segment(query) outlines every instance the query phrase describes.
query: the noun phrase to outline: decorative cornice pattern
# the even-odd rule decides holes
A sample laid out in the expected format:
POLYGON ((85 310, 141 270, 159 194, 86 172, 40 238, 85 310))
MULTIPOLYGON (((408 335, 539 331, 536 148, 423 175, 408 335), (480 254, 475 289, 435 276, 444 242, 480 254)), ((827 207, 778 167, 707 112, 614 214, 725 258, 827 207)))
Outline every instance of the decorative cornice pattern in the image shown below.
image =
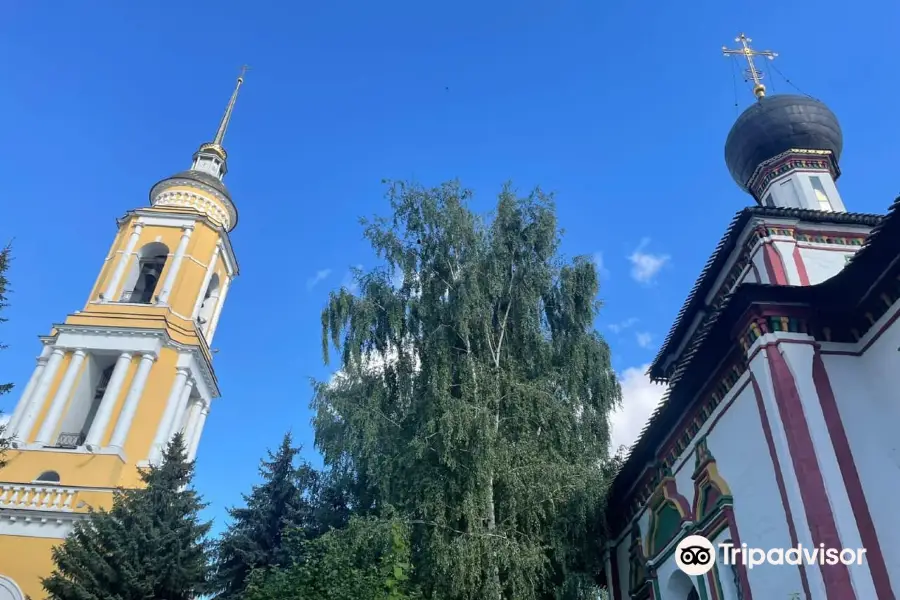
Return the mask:
POLYGON ((834 180, 838 179, 841 174, 831 151, 827 150, 814 150, 792 149, 775 156, 759 165, 749 180, 748 186, 754 196, 759 199, 773 180, 794 170, 809 170, 828 171, 834 180))
POLYGON ((219 202, 214 202, 206 196, 182 190, 165 190, 154 198, 152 205, 155 207, 168 206, 191 208, 206 215, 223 228, 229 230, 233 221, 233 216, 223 206, 230 208, 230 202, 220 197, 216 197, 219 202))
POLYGON ((236 224, 237 218, 237 212, 231 200, 217 190, 194 179, 182 178, 175 177, 164 180, 155 185, 151 190, 152 205, 156 205, 159 198, 168 190, 173 187, 188 187, 196 189, 211 196, 220 202, 227 210, 229 216, 228 223, 224 228, 228 231, 236 224))

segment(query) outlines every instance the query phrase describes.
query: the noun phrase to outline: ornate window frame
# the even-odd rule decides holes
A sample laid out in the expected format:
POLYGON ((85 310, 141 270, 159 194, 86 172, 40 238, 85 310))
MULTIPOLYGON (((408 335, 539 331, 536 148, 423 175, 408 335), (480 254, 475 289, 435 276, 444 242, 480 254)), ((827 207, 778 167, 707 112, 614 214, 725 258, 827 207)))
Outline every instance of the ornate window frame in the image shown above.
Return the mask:
POLYGON ((650 516, 646 545, 648 557, 654 558, 670 545, 672 541, 680 536, 686 522, 690 522, 692 515, 690 507, 687 501, 677 490, 675 479, 668 468, 663 468, 662 476, 648 504, 650 516), (661 518, 665 512, 674 510, 677 514, 678 524, 671 533, 663 539, 659 539, 661 518))

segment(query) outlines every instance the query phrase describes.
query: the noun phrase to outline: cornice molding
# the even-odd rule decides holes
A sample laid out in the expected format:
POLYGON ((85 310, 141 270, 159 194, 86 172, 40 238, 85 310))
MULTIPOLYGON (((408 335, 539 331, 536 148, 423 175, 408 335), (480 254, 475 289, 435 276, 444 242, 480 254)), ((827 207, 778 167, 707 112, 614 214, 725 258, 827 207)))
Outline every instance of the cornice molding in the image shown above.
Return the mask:
POLYGON ((93 326, 87 326, 60 324, 54 324, 53 328, 56 333, 50 336, 42 336, 41 341, 45 344, 54 344, 61 333, 71 333, 89 336, 114 336, 147 338, 160 340, 162 346, 173 349, 181 353, 191 355, 200 367, 200 375, 204 383, 211 392, 213 398, 220 398, 220 392, 210 359, 206 355, 200 347, 181 343, 171 338, 166 330, 154 329, 93 326))

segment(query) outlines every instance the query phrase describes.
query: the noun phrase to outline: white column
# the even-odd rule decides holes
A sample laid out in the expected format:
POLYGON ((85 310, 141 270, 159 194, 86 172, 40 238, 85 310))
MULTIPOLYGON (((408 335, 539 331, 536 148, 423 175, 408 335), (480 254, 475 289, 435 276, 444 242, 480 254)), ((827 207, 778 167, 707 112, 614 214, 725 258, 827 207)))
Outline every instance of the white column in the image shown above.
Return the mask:
POLYGON ((147 353, 142 355, 130 388, 121 410, 110 442, 110 446, 121 449, 124 444, 137 409, 140 398, 143 393, 150 370, 157 357, 153 354, 147 353))
POLYGON ((16 431, 19 423, 27 410, 31 397, 47 364, 48 360, 49 347, 45 347, 45 351, 38 357, 36 366, 22 394, 18 403, 15 408, 7 425, 5 437, 15 437, 16 431))
POLYGON ((198 397, 191 402, 188 409, 187 417, 182 428, 182 432, 185 442, 186 451, 189 451, 192 443, 196 426, 202 409, 203 403, 202 399, 198 397))
POLYGON ((118 258, 115 270, 105 290, 101 295, 101 300, 111 301, 113 298, 124 273, 130 257, 139 239, 143 226, 141 223, 135 223, 134 228, 123 252, 118 258))
POLYGON ((88 450, 93 451, 101 446, 104 434, 108 427, 116 401, 120 395, 132 358, 132 354, 124 351, 118 358, 98 409, 89 430, 86 442, 88 450))
POLYGON ((19 443, 26 443, 29 435, 44 403, 50 387, 55 379, 56 373, 65 354, 66 350, 62 348, 54 348, 49 357, 40 379, 17 427, 17 438, 19 443))
POLYGON ((167 434, 172 430, 172 422, 180 400, 187 382, 189 374, 187 368, 176 368, 176 376, 172 388, 168 397, 164 411, 152 444, 148 461, 152 464, 156 464, 167 441, 167 434))
POLYGON ((73 353, 69 364, 36 438, 35 443, 41 445, 49 445, 61 418, 86 355, 85 351, 77 348, 73 353))
POLYGON ((212 318, 206 328, 204 333, 207 343, 211 343, 214 334, 217 326, 218 322, 231 281, 231 277, 227 277, 223 283, 221 291, 218 298, 216 307, 212 318))
POLYGON ((170 426, 165 438, 163 446, 169 443, 174 435, 181 431, 185 418, 185 414, 187 410, 193 390, 195 384, 193 380, 188 379, 176 406, 170 426))
POLYGON ((191 315, 191 320, 194 321, 196 320, 205 296, 206 291, 215 269, 221 248, 221 246, 217 245, 210 260, 193 309, 191 315))
POLYGON ((167 302, 184 257, 187 246, 193 230, 193 225, 187 225, 182 228, 183 232, 164 283, 161 291, 158 297, 158 303, 163 304, 167 302))
POLYGON ((203 403, 197 419, 192 428, 190 443, 188 450, 187 460, 192 461, 195 459, 204 425, 209 412, 209 404, 205 401, 201 400, 203 403))

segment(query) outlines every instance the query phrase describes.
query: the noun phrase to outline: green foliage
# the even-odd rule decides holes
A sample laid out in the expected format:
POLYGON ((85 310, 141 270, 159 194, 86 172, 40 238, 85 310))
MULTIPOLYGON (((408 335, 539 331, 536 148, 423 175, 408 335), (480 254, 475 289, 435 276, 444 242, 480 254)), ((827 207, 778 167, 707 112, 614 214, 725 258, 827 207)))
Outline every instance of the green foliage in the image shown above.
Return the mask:
POLYGON ((552 198, 537 190, 522 199, 507 186, 501 191, 492 220, 483 219, 468 208, 470 193, 451 182, 431 190, 399 183, 388 186, 393 218, 364 221, 366 237, 386 266, 358 276, 358 294, 343 289, 332 294, 322 316, 324 356, 329 359, 329 343, 340 352, 341 377, 317 385, 314 399, 316 440, 328 467, 354 472, 356 498, 371 508, 393 505, 412 528, 414 576, 427 598, 446 600, 527 600, 596 598, 594 577, 600 570, 603 501, 615 461, 609 457, 609 414, 620 400, 620 388, 611 366, 609 347, 594 329, 599 283, 593 262, 583 257, 566 263, 558 254, 559 234, 552 198))
POLYGON ((231 522, 216 545, 215 573, 212 586, 218 593, 215 598, 226 599, 238 597, 246 586, 248 576, 255 569, 289 565, 290 559, 282 540, 286 529, 310 526, 312 507, 309 499, 316 482, 316 473, 305 463, 298 468, 294 463, 300 449, 292 446, 291 434, 287 433, 276 453, 268 452, 269 460, 261 460, 260 471, 263 483, 254 487, 249 495, 243 495, 245 506, 230 509, 231 522))
MULTIPOLYGON (((7 296, 9 283, 6 275, 11 259, 11 245, 8 245, 0 251, 0 312, 8 306, 7 296)), ((6 434, 6 425, 0 425, 0 469, 6 464, 4 457, 11 444, 11 440, 6 434)), ((0 383, 0 396, 9 393, 13 387, 13 383, 0 383)), ((0 315, 0 325, 8 320, 0 315)), ((7 345, 0 343, 0 350, 6 349, 7 345)))
POLYGON ((398 520, 353 517, 344 529, 330 531, 312 540, 301 539, 294 545, 295 563, 290 567, 255 571, 243 600, 414 600, 421 597, 411 582, 410 545, 407 528, 398 520))
POLYGON ((199 521, 198 513, 204 507, 196 492, 189 488, 193 473, 193 464, 186 462, 183 439, 179 433, 165 450, 162 465, 142 472, 143 488, 116 491, 111 510, 90 511, 87 520, 80 521, 64 542, 53 550, 54 572, 42 582, 50 600, 191 600, 205 591, 208 573, 208 547, 205 537, 211 525, 199 521))

